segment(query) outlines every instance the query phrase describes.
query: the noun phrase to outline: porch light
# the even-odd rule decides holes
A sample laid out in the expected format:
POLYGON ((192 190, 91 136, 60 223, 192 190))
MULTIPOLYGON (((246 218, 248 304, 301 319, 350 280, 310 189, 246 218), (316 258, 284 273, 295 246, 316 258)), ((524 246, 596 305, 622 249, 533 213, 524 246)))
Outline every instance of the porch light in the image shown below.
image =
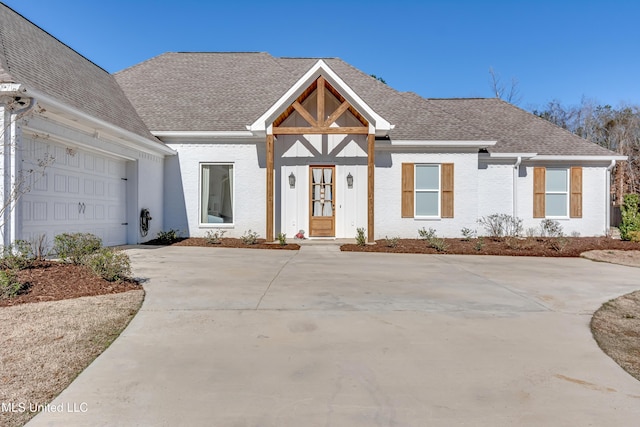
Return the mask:
POLYGON ((349 189, 352 189, 353 187, 353 177, 351 173, 349 173, 346 178, 347 180, 347 184, 349 189))
POLYGON ((291 188, 295 188, 296 178, 293 172, 292 171, 288 178, 289 180, 290 189, 291 188))

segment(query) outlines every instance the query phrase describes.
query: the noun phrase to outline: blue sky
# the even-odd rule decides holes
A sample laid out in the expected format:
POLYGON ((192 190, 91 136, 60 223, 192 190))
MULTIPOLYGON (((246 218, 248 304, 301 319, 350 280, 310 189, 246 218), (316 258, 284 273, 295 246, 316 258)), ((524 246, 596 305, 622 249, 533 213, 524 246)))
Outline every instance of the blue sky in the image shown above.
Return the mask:
POLYGON ((167 51, 266 51, 275 56, 339 57, 367 73, 382 76, 394 89, 415 92, 424 97, 491 97, 488 68, 493 67, 508 85, 513 77, 519 81, 520 107, 527 109, 541 108, 554 98, 568 105, 578 104, 583 97, 615 106, 625 103, 640 104, 640 2, 630 0, 592 1, 428 1, 405 0, 385 1, 245 1, 183 0, 179 1, 145 0, 4 0, 6 4, 108 71, 115 72, 167 51))

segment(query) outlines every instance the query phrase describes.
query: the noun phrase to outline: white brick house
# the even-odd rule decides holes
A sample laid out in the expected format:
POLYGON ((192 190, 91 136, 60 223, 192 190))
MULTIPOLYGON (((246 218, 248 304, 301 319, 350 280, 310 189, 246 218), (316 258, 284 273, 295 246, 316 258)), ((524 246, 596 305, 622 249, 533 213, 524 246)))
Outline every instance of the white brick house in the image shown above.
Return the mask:
POLYGON ((459 236, 461 228, 477 228, 477 218, 499 212, 523 218, 526 227, 536 227, 544 217, 559 220, 565 231, 600 236, 608 230, 610 169, 623 157, 581 139, 506 102, 495 99, 426 99, 412 93, 401 93, 336 58, 277 58, 265 53, 165 53, 112 76, 7 7, 0 4, 0 105, 4 145, 3 162, 5 202, 25 166, 47 153, 56 159, 23 197, 3 211, 3 242, 66 231, 91 231, 101 235, 107 244, 136 243, 153 238, 159 230, 178 229, 191 236, 202 236, 210 229, 225 229, 228 236, 240 236, 250 229, 272 241, 279 231, 291 236, 303 229, 308 237, 331 238, 354 237, 357 228, 364 227, 370 240, 386 236, 415 237, 419 228, 435 228, 439 236, 459 236), (153 218, 148 234, 141 233, 138 216, 146 208, 153 218))

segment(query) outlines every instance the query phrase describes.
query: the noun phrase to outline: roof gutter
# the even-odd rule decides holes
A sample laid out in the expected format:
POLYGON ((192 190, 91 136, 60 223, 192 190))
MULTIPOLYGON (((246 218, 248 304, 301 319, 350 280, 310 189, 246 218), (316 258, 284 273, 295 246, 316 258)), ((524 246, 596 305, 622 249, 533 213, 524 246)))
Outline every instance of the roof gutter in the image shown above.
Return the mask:
POLYGON ((106 129, 115 133, 122 138, 132 141, 138 145, 164 155, 175 155, 176 151, 160 142, 154 141, 110 123, 90 115, 66 104, 62 103, 56 99, 37 90, 25 88, 25 93, 39 101, 70 114, 72 114, 90 122, 101 129, 106 129))
POLYGON ((249 138, 256 139, 264 139, 249 131, 155 131, 151 130, 150 132, 157 137, 164 140, 180 140, 184 139, 197 140, 226 139, 245 139, 249 138))
POLYGON ((390 141, 376 142, 376 149, 381 148, 428 148, 432 147, 461 148, 475 148, 479 149, 494 146, 498 141, 466 141, 462 140, 456 141, 448 141, 438 140, 428 141, 406 140, 392 140, 390 141))
POLYGON ((537 161, 600 161, 622 161, 627 160, 627 156, 617 155, 612 155, 608 156, 604 155, 593 156, 579 155, 538 155, 530 160, 537 161))

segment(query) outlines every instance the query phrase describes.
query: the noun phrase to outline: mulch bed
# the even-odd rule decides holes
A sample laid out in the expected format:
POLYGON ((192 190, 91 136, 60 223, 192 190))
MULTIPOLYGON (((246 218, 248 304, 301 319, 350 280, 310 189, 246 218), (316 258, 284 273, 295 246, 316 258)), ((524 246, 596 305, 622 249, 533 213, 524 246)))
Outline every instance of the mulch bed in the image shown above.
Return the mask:
POLYGON ((143 288, 138 282, 132 280, 117 282, 109 282, 97 276, 86 267, 51 261, 45 261, 34 265, 30 268, 18 272, 18 279, 22 282, 28 284, 25 292, 15 297, 7 299, 0 299, 0 307, 36 302, 61 300, 80 297, 119 293, 143 288))
POLYGON ((359 246, 355 244, 346 244, 341 246, 341 251, 366 252, 402 253, 439 254, 492 255, 515 256, 560 257, 579 257, 581 253, 592 250, 640 250, 640 243, 600 237, 526 238, 485 238, 480 240, 475 238, 467 241, 462 239, 443 239, 447 248, 443 251, 436 251, 426 240, 414 239, 398 239, 397 247, 391 247, 391 240, 377 240, 375 245, 359 246))
MULTIPOLYGON (((242 240, 237 238, 222 238, 219 244, 208 243, 206 239, 202 238, 190 237, 192 238, 183 238, 174 243, 168 244, 171 246, 189 246, 208 247, 231 248, 267 249, 278 250, 300 250, 300 245, 293 243, 288 243, 283 246, 278 243, 266 243, 266 239, 258 239, 256 244, 250 245, 244 244, 242 240)), ((167 245, 167 243, 161 242, 156 239, 143 243, 146 245, 167 245)))

